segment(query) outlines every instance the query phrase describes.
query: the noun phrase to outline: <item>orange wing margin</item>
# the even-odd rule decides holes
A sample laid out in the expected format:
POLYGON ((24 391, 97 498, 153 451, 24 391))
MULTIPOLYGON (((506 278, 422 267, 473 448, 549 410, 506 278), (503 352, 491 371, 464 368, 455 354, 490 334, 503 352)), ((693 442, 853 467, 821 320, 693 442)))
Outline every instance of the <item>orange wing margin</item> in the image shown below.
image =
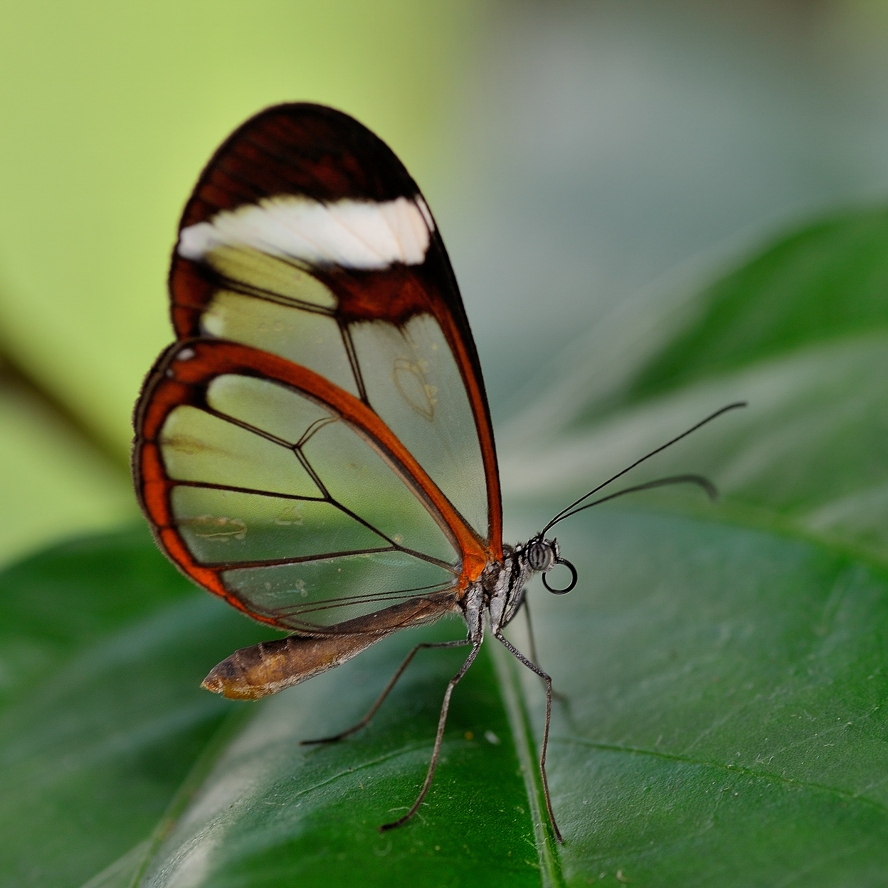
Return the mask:
POLYGON ((471 581, 477 581, 490 559, 496 556, 493 545, 479 539, 403 444, 367 405, 311 370, 287 360, 249 347, 224 341, 196 340, 174 344, 162 355, 151 374, 137 408, 135 423, 139 433, 134 450, 134 471, 140 503, 150 519, 157 542, 187 576, 253 618, 277 626, 275 619, 255 613, 224 585, 219 569, 197 562, 182 539, 171 504, 171 494, 177 483, 167 475, 162 455, 160 438, 166 418, 177 406, 197 403, 205 386, 220 375, 231 374, 257 377, 291 387, 326 407, 359 432, 412 491, 455 544, 461 556, 460 576, 454 593, 458 599, 471 581))

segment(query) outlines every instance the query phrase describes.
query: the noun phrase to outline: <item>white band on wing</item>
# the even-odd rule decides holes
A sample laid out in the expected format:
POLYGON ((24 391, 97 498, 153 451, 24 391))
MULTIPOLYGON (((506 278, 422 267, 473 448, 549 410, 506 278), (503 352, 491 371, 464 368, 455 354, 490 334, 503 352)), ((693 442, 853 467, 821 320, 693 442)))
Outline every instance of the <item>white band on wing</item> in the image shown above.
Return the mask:
POLYGON ((415 200, 403 197, 385 202, 346 200, 324 203, 301 196, 282 195, 263 199, 257 203, 219 212, 209 220, 181 229, 177 251, 184 258, 200 261, 218 247, 248 248, 310 264, 337 265, 355 269, 382 270, 396 263, 414 265, 423 264, 430 241, 431 218, 420 196, 415 200))

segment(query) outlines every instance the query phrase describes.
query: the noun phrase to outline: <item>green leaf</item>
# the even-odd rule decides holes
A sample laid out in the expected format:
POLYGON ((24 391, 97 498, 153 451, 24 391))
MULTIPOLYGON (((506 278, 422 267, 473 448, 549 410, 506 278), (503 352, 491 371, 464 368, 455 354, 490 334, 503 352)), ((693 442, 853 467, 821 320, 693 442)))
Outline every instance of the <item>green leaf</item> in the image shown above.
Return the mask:
MULTIPOLYGON (((114 886, 438 885, 844 885, 881 883, 888 864, 888 721, 885 716, 888 597, 885 354, 878 285, 888 261, 873 245, 888 239, 886 214, 868 213, 823 224, 793 236, 702 294, 692 314, 602 397, 563 410, 559 421, 501 441, 509 539, 524 539, 567 501, 725 402, 744 396, 751 403, 659 456, 625 483, 674 471, 705 471, 725 490, 722 505, 701 505, 698 492, 660 491, 580 514, 556 527, 563 553, 576 565, 581 583, 569 597, 548 596, 536 582, 530 593, 540 660, 563 696, 554 705, 549 763, 553 805, 566 841, 556 846, 544 816, 536 763, 544 711, 540 682, 491 642, 455 695, 437 779, 417 817, 402 829, 379 835, 375 827, 407 810, 425 775, 443 689, 465 651, 422 652, 370 726, 338 745, 300 746, 297 741, 338 731, 361 716, 416 639, 460 637, 458 622, 387 639, 343 667, 259 704, 224 701, 199 690, 199 681, 215 662, 264 633, 218 601, 189 588, 154 549, 145 531, 67 545, 14 567, 0 578, 0 834, 17 838, 0 849, 0 886, 114 886)), ((509 634, 526 651, 526 629, 519 618, 509 634)))
POLYGON ((225 612, 219 613, 154 551, 146 531, 70 543, 4 571, 0 584, 3 614, 0 633, 0 831, 16 840, 0 843, 0 885, 78 885, 147 836, 226 711, 216 699, 194 693, 195 677, 201 669, 200 649, 217 638, 231 644, 237 637, 225 612))
POLYGON ((638 400, 694 381, 731 372, 820 343, 833 344, 888 331, 888 210, 878 209, 821 221, 775 244, 745 266, 705 290, 698 301, 700 316, 648 363, 635 380, 628 398, 638 400))

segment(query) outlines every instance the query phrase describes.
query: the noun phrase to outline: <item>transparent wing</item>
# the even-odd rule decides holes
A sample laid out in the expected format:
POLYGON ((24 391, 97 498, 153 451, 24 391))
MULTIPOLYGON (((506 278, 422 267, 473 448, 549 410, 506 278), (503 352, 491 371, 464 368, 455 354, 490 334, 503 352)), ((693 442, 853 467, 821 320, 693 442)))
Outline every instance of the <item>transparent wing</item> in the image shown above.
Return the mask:
POLYGON ((242 125, 221 147, 204 172, 184 213, 170 275, 173 321, 179 339, 214 338, 242 343, 289 360, 317 373, 366 405, 408 448, 457 513, 496 558, 501 556, 501 508, 494 444, 478 358, 447 255, 431 215, 414 181, 386 145, 352 118, 327 108, 299 103, 269 109, 242 125))
POLYGON ((136 415, 137 438, 134 461, 141 501, 162 547, 189 576, 257 619, 300 632, 334 631, 336 623, 373 613, 393 601, 452 590, 454 606, 465 583, 478 577, 488 556, 458 512, 403 444, 363 401, 307 368, 250 347, 228 342, 201 340, 173 345, 158 362, 147 382, 136 415))

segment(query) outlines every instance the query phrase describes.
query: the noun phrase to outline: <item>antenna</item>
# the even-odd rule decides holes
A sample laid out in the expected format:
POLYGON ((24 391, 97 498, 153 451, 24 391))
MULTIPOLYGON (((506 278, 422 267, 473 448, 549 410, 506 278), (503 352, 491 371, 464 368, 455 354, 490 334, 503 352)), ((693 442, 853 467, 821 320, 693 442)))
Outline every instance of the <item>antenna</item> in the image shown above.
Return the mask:
POLYGON ((691 475, 677 476, 662 479, 633 487, 578 508, 583 502, 648 459, 676 443, 720 416, 732 410, 747 406, 747 402, 742 401, 729 404, 714 412, 682 433, 643 456, 625 468, 583 495, 556 514, 539 533, 541 538, 559 521, 584 509, 624 494, 654 487, 677 483, 696 483, 709 493, 710 497, 715 498, 717 492, 711 482, 701 476, 691 475))
POLYGON ((718 499, 718 491, 709 479, 699 475, 690 474, 684 475, 670 476, 654 480, 623 489, 566 512, 548 524, 546 530, 550 529, 555 524, 584 510, 628 494, 654 488, 683 483, 695 484, 706 492, 710 499, 714 501, 718 499))

